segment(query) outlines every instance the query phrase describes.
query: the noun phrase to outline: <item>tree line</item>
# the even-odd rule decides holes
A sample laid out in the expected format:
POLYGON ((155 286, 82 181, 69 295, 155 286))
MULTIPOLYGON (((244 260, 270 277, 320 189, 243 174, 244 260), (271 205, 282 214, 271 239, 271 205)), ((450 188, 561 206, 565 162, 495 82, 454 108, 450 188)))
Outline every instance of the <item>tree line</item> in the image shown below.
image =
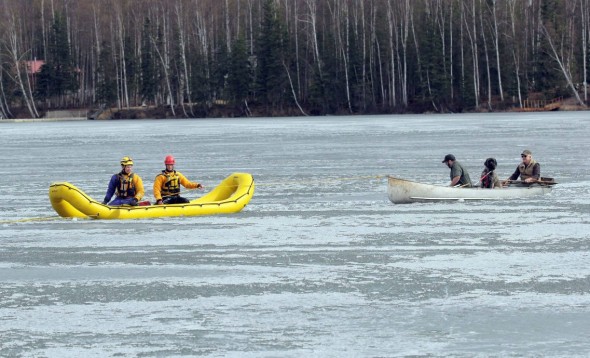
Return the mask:
POLYGON ((436 112, 504 109, 522 106, 524 101, 532 96, 549 99, 560 96, 573 97, 580 106, 588 102, 587 84, 590 28, 590 0, 97 0, 0 0, 0 115, 5 118, 13 117, 20 111, 31 117, 40 117, 46 110, 64 108, 164 106, 179 118, 206 115, 209 108, 220 103, 235 109, 238 115, 250 115, 255 110, 266 115, 279 114, 294 110, 302 114, 436 112))

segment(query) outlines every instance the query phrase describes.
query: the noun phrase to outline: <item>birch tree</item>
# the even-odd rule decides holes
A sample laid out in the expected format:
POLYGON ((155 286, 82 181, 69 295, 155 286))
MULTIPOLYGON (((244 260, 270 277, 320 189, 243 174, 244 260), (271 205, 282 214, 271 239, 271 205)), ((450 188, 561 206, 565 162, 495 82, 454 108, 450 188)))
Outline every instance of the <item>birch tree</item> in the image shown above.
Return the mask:
POLYGON ((561 49, 561 51, 557 48, 558 44, 556 44, 552 33, 545 24, 541 24, 541 31, 547 40, 552 53, 553 58, 557 63, 566 81, 568 86, 572 92, 577 101, 579 105, 584 105, 573 82, 571 73, 568 65, 566 64, 571 60, 565 57, 563 50, 563 43, 561 49))
POLYGON ((166 27, 166 22, 164 21, 162 25, 163 29, 157 33, 164 35, 158 38, 158 42, 155 37, 150 37, 150 41, 151 41, 156 54, 160 61, 162 72, 163 70, 165 84, 167 89, 166 103, 169 105, 173 116, 176 115, 174 107, 174 97, 171 84, 170 73, 170 59, 168 49, 168 43, 166 27))
POLYGON ((520 0, 509 0, 508 3, 510 19, 510 27, 511 31, 510 36, 512 42, 511 51, 514 67, 514 75, 516 83, 516 91, 518 98, 519 107, 523 107, 523 101, 521 87, 521 78, 520 65, 521 57, 520 53, 517 39, 520 37, 520 32, 517 36, 517 6, 520 0))
MULTIPOLYGON (((184 90, 189 103, 189 109, 192 117, 194 117, 192 102, 191 88, 190 81, 188 66, 187 53, 187 38, 184 20, 185 9, 183 8, 181 3, 177 3, 175 7, 175 11, 177 23, 178 33, 178 39, 179 37, 178 45, 180 52, 180 58, 182 69, 182 77, 181 83, 184 83, 184 90)), ((184 105, 181 98, 181 102, 183 105, 183 111, 184 109, 184 105)))
POLYGON ((6 13, 5 20, 8 25, 7 35, 8 39, 7 51, 12 62, 14 73, 11 77, 17 85, 28 111, 32 118, 38 118, 39 116, 32 94, 29 79, 28 66, 24 65, 27 51, 22 51, 20 47, 19 30, 19 23, 14 13, 6 13))
POLYGON ((496 59, 496 64, 498 84, 498 89, 500 96, 501 101, 504 102, 504 92, 502 82, 502 72, 501 68, 502 68, 500 61, 500 36, 498 26, 497 5, 497 0, 492 0, 492 9, 493 31, 493 43, 495 51, 496 59))
POLYGON ((580 0, 581 27, 581 34, 582 40, 581 44, 582 62, 582 72, 584 96, 584 101, 587 106, 588 102, 588 83, 587 78, 588 68, 587 70, 588 58, 587 60, 589 50, 588 43, 588 39, 590 35, 590 4, 589 0, 580 0))
POLYGON ((9 103, 9 98, 5 89, 5 83, 6 83, 4 74, 7 69, 5 67, 3 63, 0 64, 0 113, 1 119, 10 118, 14 117, 10 109, 9 103))
POLYGON ((475 104, 475 108, 479 107, 479 95, 480 91, 479 76, 479 63, 478 56, 479 54, 477 40, 477 27, 476 23, 477 15, 475 4, 475 0, 471 0, 471 10, 469 11, 468 4, 464 4, 465 10, 465 14, 471 14, 471 24, 466 16, 463 17, 464 21, 464 28, 469 40, 472 60, 472 76, 473 92, 475 104))
POLYGON ((486 73, 488 101, 487 102, 488 108, 491 112, 492 108, 492 89, 491 78, 490 63, 486 37, 483 19, 483 8, 481 0, 480 0, 479 13, 480 26, 481 30, 480 32, 482 37, 482 41, 484 49, 483 49, 486 62, 486 73))

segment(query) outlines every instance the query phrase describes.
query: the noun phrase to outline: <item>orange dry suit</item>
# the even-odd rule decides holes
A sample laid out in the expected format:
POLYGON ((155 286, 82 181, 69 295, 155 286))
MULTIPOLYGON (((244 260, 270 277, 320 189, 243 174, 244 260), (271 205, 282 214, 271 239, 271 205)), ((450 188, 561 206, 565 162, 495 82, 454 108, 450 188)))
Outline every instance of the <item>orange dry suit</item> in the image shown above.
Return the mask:
POLYGON ((179 196, 180 192, 180 187, 181 185, 188 189, 195 189, 199 187, 199 183, 190 181, 182 174, 174 170, 170 172, 164 170, 159 174, 157 175, 154 181, 153 191, 156 201, 161 200, 168 197, 179 196))

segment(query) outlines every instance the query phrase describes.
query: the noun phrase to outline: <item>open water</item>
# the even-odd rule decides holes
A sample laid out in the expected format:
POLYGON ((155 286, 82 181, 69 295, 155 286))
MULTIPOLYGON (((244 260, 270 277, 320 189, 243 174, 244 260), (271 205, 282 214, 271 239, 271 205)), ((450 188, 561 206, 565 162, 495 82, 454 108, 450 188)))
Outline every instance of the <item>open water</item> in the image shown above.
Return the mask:
MULTIPOLYGON (((559 113, 392 116, 200 120, 92 121, 36 123, 0 123, 1 152, 4 170, 0 178, 0 356, 14 357, 411 357, 534 356, 588 357, 590 351, 590 169, 588 165, 590 123, 588 111, 559 113), (110 175, 119 170, 119 158, 130 155, 151 199, 151 186, 166 154, 175 154, 178 170, 211 189, 232 172, 252 172, 258 185, 253 199, 243 211, 233 215, 119 221, 57 219, 48 201, 48 186, 54 181, 69 181, 97 199, 103 198, 110 175), (553 177, 560 183, 549 195, 524 201, 439 203, 395 205, 388 201, 385 174, 436 184, 449 183, 449 169, 440 162, 446 153, 453 153, 477 181, 486 157, 496 157, 501 179, 510 176, 526 147, 542 165, 542 175, 553 177)), ((202 195, 191 190, 186 196, 202 195)))

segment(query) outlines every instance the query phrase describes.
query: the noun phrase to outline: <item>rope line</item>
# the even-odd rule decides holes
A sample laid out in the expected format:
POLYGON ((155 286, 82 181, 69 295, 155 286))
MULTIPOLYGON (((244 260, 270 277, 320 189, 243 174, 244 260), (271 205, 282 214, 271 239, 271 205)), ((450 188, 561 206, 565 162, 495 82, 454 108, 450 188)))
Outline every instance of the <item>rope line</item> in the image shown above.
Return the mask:
POLYGON ((62 217, 55 215, 57 216, 36 217, 19 219, 11 220, 6 220, 0 221, 0 225, 9 224, 24 223, 28 222, 41 221, 48 221, 60 219, 64 219, 62 217))
MULTIPOLYGON (((363 179, 381 179, 386 177, 388 175, 373 175, 371 176, 348 177, 340 178, 329 179, 319 180, 311 180, 305 182, 307 183, 323 183, 349 181, 355 181, 363 179)), ((281 185, 285 185, 289 183, 285 182, 273 182, 263 183, 257 182, 256 185, 257 187, 262 186, 281 185)))
MULTIPOLYGON (((369 176, 348 177, 319 180, 311 180, 306 183, 328 183, 332 182, 355 181, 365 179, 381 179, 386 177, 388 175, 371 175, 369 176)), ((11 220, 6 220, 0 221, 0 225, 23 223, 39 221, 46 221, 62 219, 70 219, 68 218, 63 218, 59 216, 48 216, 44 217, 36 217, 11 220)), ((254 182, 256 186, 286 185, 286 182, 270 182, 266 183, 254 182)), ((235 203, 244 196, 249 194, 251 188, 250 187, 247 193, 233 200, 229 200, 219 203, 215 203, 215 205, 227 203, 235 203)), ((133 207, 133 209, 138 210, 145 209, 151 207, 160 207, 155 205, 143 207, 133 207)), ((195 204, 200 206, 209 205, 213 205, 210 203, 195 204)), ((191 204, 176 204, 180 206, 191 206, 191 204)), ((187 189, 184 191, 189 191, 198 190, 195 188, 187 189)), ((224 185, 224 187, 235 187, 235 185, 224 185)), ((86 198, 91 202, 94 200, 85 195, 86 198)), ((94 216, 93 214, 88 217, 94 216)))

